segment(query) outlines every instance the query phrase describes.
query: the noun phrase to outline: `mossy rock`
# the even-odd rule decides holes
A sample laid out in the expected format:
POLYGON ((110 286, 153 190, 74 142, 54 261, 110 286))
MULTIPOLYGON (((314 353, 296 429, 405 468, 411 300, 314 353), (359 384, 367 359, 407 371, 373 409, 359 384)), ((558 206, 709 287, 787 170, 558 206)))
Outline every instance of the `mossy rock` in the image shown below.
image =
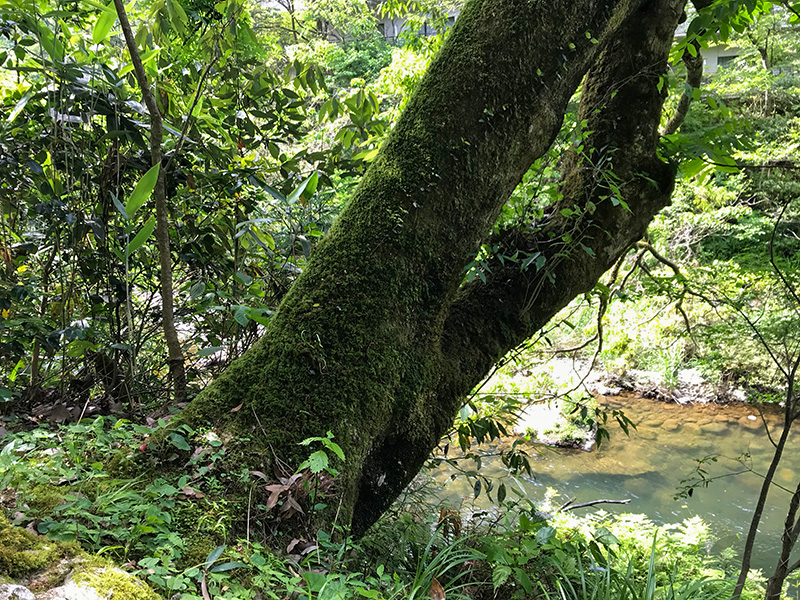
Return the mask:
POLYGON ((75 557, 81 554, 81 550, 77 545, 57 542, 35 534, 25 529, 12 526, 4 516, 0 515, 0 577, 8 577, 14 580, 25 578, 37 572, 46 571, 51 565, 58 564, 61 560, 75 557))
POLYGON ((160 600, 160 596, 153 591, 148 585, 104 559, 86 554, 76 544, 54 541, 13 525, 0 513, 0 582, 21 584, 35 593, 37 600, 67 600, 96 598, 100 600, 112 597, 116 600, 160 600))
MULTIPOLYGON (((161 600, 160 596, 147 585, 130 574, 114 566, 108 565, 102 566, 90 567, 74 576, 69 583, 76 585, 82 591, 89 589, 93 590, 100 600, 112 597, 116 600, 161 600)), ((38 600, 46 600, 44 597, 38 600)))

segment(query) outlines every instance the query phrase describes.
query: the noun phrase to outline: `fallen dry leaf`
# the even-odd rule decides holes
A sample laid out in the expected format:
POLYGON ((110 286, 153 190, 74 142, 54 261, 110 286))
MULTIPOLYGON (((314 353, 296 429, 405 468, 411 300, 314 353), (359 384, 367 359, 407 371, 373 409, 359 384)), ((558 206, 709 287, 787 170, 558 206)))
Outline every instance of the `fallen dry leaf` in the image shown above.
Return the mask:
POLYGON ((434 577, 432 580, 430 592, 430 597, 434 600, 445 600, 445 592, 443 587, 438 580, 434 577))

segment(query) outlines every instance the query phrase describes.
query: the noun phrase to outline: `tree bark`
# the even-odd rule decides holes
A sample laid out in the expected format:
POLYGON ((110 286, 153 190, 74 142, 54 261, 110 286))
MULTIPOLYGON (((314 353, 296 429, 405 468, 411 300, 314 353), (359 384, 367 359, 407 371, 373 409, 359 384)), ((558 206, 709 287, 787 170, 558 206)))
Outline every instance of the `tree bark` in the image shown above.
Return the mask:
POLYGON ((233 461, 270 474, 279 460, 295 468, 309 452, 299 441, 331 431, 347 456, 336 480, 336 501, 304 522, 313 530, 338 520, 358 535, 364 532, 408 484, 450 425, 465 396, 504 354, 530 336, 573 297, 592 288, 602 273, 643 234, 652 216, 669 201, 675 171, 655 156, 663 97, 657 89, 684 0, 473 0, 466 7, 361 185, 284 300, 262 339, 194 400, 176 422, 213 428, 237 436, 226 443, 233 461), (501 208, 532 163, 547 151, 559 131, 568 101, 588 72, 582 94, 580 118, 588 122, 583 154, 566 158, 561 202, 544 228, 506 230, 497 236, 501 244, 544 253, 548 262, 540 272, 493 260, 486 280, 463 285, 464 269, 490 235, 501 208), (608 181, 618 181, 624 197, 615 198, 608 181), (564 218, 559 211, 569 206, 576 210, 577 218, 564 218))

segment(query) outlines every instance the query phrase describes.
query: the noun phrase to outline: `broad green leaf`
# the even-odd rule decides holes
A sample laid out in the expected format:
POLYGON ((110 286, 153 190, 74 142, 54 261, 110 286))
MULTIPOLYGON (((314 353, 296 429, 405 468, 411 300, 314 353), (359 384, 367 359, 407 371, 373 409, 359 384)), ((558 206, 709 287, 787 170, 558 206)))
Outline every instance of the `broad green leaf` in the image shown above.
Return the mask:
POLYGON ((324 470, 328 467, 329 461, 327 454, 324 451, 320 450, 311 454, 308 459, 304 463, 312 473, 317 474, 324 470))
POLYGON ((249 322, 249 318, 247 312, 247 307, 241 306, 234 312, 234 318, 242 327, 247 326, 249 322))
POLYGON ((214 567, 209 571, 212 573, 217 573, 224 572, 239 568, 248 566, 244 563, 236 561, 223 563, 214 567))
POLYGON ((213 550, 211 552, 206 559, 205 564, 205 569, 209 569, 218 558, 219 558, 226 548, 226 545, 222 545, 217 547, 213 550))
POLYGON ((48 54, 54 62, 63 62, 64 58, 64 47, 60 40, 55 37, 53 33, 45 22, 39 21, 38 26, 40 43, 42 47, 48 54))
POLYGON ((136 185, 125 206, 125 213, 132 218, 135 214, 144 204, 148 200, 154 189, 158 176, 160 163, 150 168, 136 185))
POLYGON ((542 545, 547 544, 556 534, 556 530, 552 527, 546 526, 537 531, 536 536, 537 542, 542 545))
POLYGON ((316 171, 312 175, 307 178, 288 196, 287 201, 289 205, 296 203, 302 194, 313 180, 313 189, 316 189, 318 175, 316 171))
POLYGON ((273 311, 266 309, 251 309, 249 315, 250 320, 252 320, 260 324, 265 326, 269 324, 269 318, 273 313, 273 311))
POLYGON ((683 161, 680 165, 680 170, 685 177, 694 177, 707 167, 707 164, 699 157, 687 161, 683 161))
POLYGON ((333 452, 343 461, 345 460, 344 452, 339 445, 332 441, 328 440, 323 440, 324 445, 333 452))
POLYGON ((201 281, 194 284, 190 289, 189 294, 191 299, 195 300, 199 298, 204 295, 206 288, 206 283, 201 281))
POLYGON ((76 358, 83 357, 86 351, 95 349, 96 345, 90 341, 86 340, 74 340, 67 346, 66 353, 68 357, 76 358))
POLYGON ((598 527, 593 533, 593 537, 600 543, 605 546, 614 545, 619 545, 620 543, 619 539, 606 527, 598 527))
POLYGON ((262 182, 261 187, 271 195, 278 200, 283 202, 287 202, 287 198, 276 189, 262 182))
MULTIPOLYGON (((530 519, 525 513, 521 513, 519 517, 519 529, 524 532, 531 531, 534 527, 534 523, 530 519)), ((514 489, 512 486, 512 492, 514 489)))
POLYGON ((92 39, 95 44, 97 44, 106 39, 117 17, 116 11, 113 2, 106 6, 105 9, 99 15, 92 32, 92 39))
POLYGON ((504 483, 500 483, 499 488, 498 486, 497 499, 498 503, 502 503, 505 500, 506 496, 506 487, 504 483))
POLYGON ((151 216, 140 231, 129 243, 126 250, 128 256, 132 255, 137 250, 147 241, 154 231, 156 223, 155 217, 151 216))
MULTIPOLYGON (((302 575, 306 582, 309 590, 314 593, 320 593, 324 587, 328 584, 328 578, 325 574, 307 570, 302 575)), ((329 597, 342 597, 342 595, 333 596, 333 594, 329 597)))
POLYGON ((201 357, 206 357, 216 353, 217 352, 222 350, 222 346, 211 346, 213 347, 204 348, 197 351, 196 356, 201 357))
POLYGON ((522 569, 518 567, 514 567, 514 572, 516 580, 518 581, 528 595, 532 594, 533 589, 531 580, 528 574, 522 569))
POLYGON ((177 448, 180 450, 187 451, 191 450, 191 448, 184 436, 174 432, 168 436, 169 441, 177 448))
POLYGON ((250 276, 241 272, 236 271, 238 272, 235 273, 235 277, 240 280, 243 284, 248 286, 252 284, 253 280, 254 279, 250 276))
POLYGON ((499 564, 494 567, 492 574, 492 581, 494 589, 496 590, 504 584, 508 579, 512 572, 511 566, 499 564))
POLYGON ((256 229, 248 229, 247 232, 248 236, 260 246, 264 251, 274 250, 275 246, 274 238, 269 234, 256 229))
POLYGON ((359 153, 353 156, 353 159, 357 160, 361 160, 365 162, 370 162, 374 160, 378 154, 380 148, 376 148, 368 150, 359 153))

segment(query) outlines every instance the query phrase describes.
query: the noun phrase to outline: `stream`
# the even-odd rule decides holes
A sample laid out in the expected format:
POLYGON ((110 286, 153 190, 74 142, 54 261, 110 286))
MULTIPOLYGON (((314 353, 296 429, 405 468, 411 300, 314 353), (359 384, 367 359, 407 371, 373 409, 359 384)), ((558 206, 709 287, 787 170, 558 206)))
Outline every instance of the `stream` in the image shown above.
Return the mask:
MULTIPOLYGON (((757 409, 744 404, 672 404, 626 395, 598 398, 599 404, 608 410, 621 409, 637 426, 627 437, 609 416, 611 439, 592 451, 547 448, 542 454, 528 447, 534 477, 519 477, 529 499, 536 503, 544 500, 547 488, 555 488, 562 502, 573 498, 579 503, 600 499, 631 499, 628 505, 608 504, 577 510, 577 514, 601 508, 609 513, 644 513, 657 523, 677 523, 699 514, 710 526, 714 541, 710 553, 716 553, 729 546, 741 551, 762 480, 753 471, 722 478, 694 490, 691 498, 674 500, 682 479, 692 476, 697 465, 696 460, 712 454, 718 456, 717 462, 710 462, 704 467, 710 477, 751 469, 759 473, 765 473, 773 451, 757 409), (747 452, 750 457, 738 461, 747 452)), ((761 568, 768 576, 774 568, 790 493, 773 487, 765 508, 753 556, 752 568, 761 568)), ((796 430, 791 435, 775 478, 776 483, 793 490, 800 475, 798 437, 796 430)), ((450 503, 468 509, 473 506, 471 484, 462 476, 448 483, 450 472, 443 470, 434 474, 435 481, 445 487, 443 496, 450 503)), ((762 410, 775 440, 781 435, 782 410, 778 407, 768 406, 762 410)), ((501 478, 508 473, 499 459, 487 457, 480 472, 491 478, 501 478)), ((486 508, 488 501, 483 493, 475 506, 486 508)))

